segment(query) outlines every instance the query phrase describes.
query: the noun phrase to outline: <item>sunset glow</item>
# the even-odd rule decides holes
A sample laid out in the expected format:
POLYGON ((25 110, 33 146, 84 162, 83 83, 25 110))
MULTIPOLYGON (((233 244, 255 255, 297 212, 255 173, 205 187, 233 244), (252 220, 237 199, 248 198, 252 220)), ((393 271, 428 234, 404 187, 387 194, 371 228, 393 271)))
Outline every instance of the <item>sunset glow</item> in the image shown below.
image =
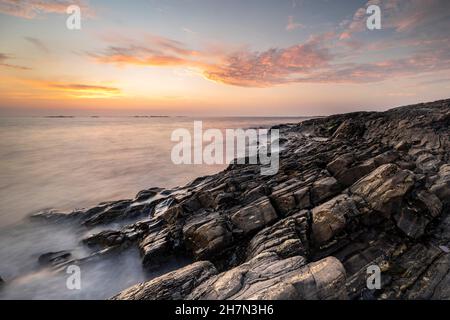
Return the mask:
POLYGON ((363 109, 381 110, 393 106, 445 98, 450 88, 449 2, 444 0, 328 1, 297 0, 275 1, 135 1, 126 4, 122 1, 24 1, 0 0, 0 113, 10 115, 59 113, 64 114, 124 114, 213 115, 319 115, 363 109), (366 7, 371 4, 379 4, 382 10, 382 30, 366 29, 366 7), (82 30, 69 30, 66 26, 66 7, 76 2, 81 8, 82 30))

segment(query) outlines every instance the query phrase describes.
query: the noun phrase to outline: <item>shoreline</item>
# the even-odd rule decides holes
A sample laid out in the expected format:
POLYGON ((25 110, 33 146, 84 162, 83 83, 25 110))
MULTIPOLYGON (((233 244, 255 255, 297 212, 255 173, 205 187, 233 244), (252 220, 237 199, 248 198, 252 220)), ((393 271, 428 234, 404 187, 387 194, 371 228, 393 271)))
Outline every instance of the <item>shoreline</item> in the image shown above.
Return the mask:
MULTIPOLYGON (((444 299, 448 292, 436 281, 424 282, 424 270, 435 270, 438 262, 450 259, 447 249, 450 244, 450 224, 440 222, 449 221, 448 198, 450 187, 449 142, 450 99, 429 103, 397 108, 382 112, 358 112, 311 119, 297 124, 282 124, 271 127, 279 128, 284 139, 280 160, 280 170, 275 176, 261 177, 257 165, 232 165, 214 175, 196 178, 185 186, 171 189, 151 188, 139 192, 134 199, 106 202, 85 210, 74 211, 68 214, 55 211, 42 212, 32 217, 52 224, 78 224, 88 230, 112 224, 124 225, 117 230, 104 230, 80 239, 92 254, 82 259, 75 259, 70 251, 50 252, 45 256, 47 265, 56 270, 62 270, 73 263, 82 266, 94 257, 99 259, 110 258, 131 247, 139 249, 143 267, 147 270, 159 270, 173 257, 187 257, 193 263, 116 294, 115 299, 347 299, 392 299, 396 298, 415 299, 424 298, 433 291, 431 298, 444 299), (377 264, 386 276, 383 290, 373 291, 365 287, 366 266, 377 264), (404 265, 406 269, 401 275, 395 274, 393 270, 404 265)), ((432 274, 425 275, 434 279, 445 275, 446 270, 437 270, 432 274)))

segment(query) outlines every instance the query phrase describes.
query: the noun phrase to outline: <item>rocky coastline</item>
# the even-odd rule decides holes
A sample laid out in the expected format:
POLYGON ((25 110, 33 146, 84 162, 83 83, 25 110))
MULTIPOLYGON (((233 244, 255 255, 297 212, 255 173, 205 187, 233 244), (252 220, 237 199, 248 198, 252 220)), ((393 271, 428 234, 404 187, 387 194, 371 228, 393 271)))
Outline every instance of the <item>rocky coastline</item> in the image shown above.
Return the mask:
POLYGON ((77 223, 88 229, 116 222, 134 221, 118 229, 107 229, 79 240, 93 252, 88 258, 74 259, 69 251, 50 252, 38 258, 40 263, 59 269, 73 263, 80 265, 107 255, 113 255, 131 246, 139 247, 143 268, 157 270, 173 257, 183 257, 192 261, 186 266, 117 293, 112 299, 450 299, 450 99, 434 102, 396 108, 385 112, 358 112, 308 120, 298 124, 280 125, 280 168, 275 176, 261 176, 258 165, 232 165, 218 174, 199 178, 185 186, 173 189, 152 188, 142 191, 133 199, 103 203, 93 208, 66 213, 51 210, 35 214, 32 218, 52 223, 77 223), (376 265, 381 271, 381 289, 373 290, 367 288, 367 267, 376 265))

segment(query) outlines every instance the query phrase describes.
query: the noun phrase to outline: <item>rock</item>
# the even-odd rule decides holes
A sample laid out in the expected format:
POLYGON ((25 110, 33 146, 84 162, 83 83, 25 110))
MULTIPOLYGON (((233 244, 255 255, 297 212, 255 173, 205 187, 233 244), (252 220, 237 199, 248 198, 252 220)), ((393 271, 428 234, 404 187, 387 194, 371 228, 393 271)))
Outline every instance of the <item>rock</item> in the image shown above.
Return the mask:
POLYGON ((255 235, 250 242, 247 248, 246 260, 249 260, 262 253, 274 253, 281 258, 286 258, 297 255, 306 256, 308 249, 308 243, 307 239, 308 235, 308 222, 307 211, 303 211, 280 221, 275 224, 262 230, 255 235))
POLYGON ((314 204, 318 204, 323 201, 335 195, 340 192, 341 188, 336 179, 332 177, 327 177, 313 183, 311 191, 311 199, 314 204))
POLYGON ((196 288, 192 292, 187 298, 191 299, 212 300, 289 300, 328 299, 346 299, 345 284, 346 274, 343 266, 337 259, 330 257, 306 265, 303 257, 297 256, 281 260, 274 254, 266 253, 257 256, 251 260, 233 269, 212 277, 196 288))
POLYGON ((394 215, 398 227, 409 237, 416 239, 420 237, 425 233, 425 229, 428 224, 430 220, 423 216, 419 214, 413 212, 413 210, 406 208, 402 208, 400 213, 394 215))
POLYGON ((196 259, 204 259, 210 257, 224 249, 231 244, 233 240, 231 228, 225 217, 218 214, 213 214, 206 216, 196 217, 194 216, 191 220, 187 222, 183 228, 184 241, 186 245, 193 253, 196 259))
POLYGON ((0 288, 5 284, 4 279, 3 281, 2 277, 0 277, 0 288))
POLYGON ((353 119, 347 119, 340 125, 334 133, 332 137, 332 138, 336 140, 345 139, 357 138, 361 137, 364 133, 365 128, 364 125, 359 122, 358 122, 353 119))
POLYGON ((450 300, 450 254, 443 255, 433 262, 423 275, 418 279, 409 291, 407 295, 407 299, 422 300, 434 300, 438 299, 443 300, 450 300))
POLYGON ((189 265, 185 267, 163 275, 147 282, 141 283, 123 291, 111 299, 116 300, 178 300, 185 299, 187 295, 191 293, 191 291, 213 276, 217 274, 217 271, 212 263, 205 261, 201 261, 189 265))
POLYGON ((357 182, 349 189, 352 193, 360 196, 368 203, 371 208, 388 216, 397 211, 401 204, 405 195, 409 192, 414 185, 415 180, 413 173, 407 170, 401 170, 396 164, 387 164, 381 166, 368 175, 357 182))
POLYGON ((418 192, 416 196, 418 201, 423 205, 431 216, 435 218, 436 217, 440 215, 443 207, 442 203, 438 197, 434 194, 423 190, 419 192, 418 192))
POLYGON ((437 181, 435 183, 430 189, 430 191, 436 194, 440 199, 443 203, 449 203, 450 201, 450 165, 448 164, 444 164, 446 165, 441 166, 438 173, 439 177, 437 181))
POLYGON ((160 224, 155 225, 149 230, 147 234, 139 243, 139 247, 141 254, 142 258, 142 262, 144 266, 150 269, 154 269, 160 267, 164 263, 171 257, 173 249, 173 245, 171 236, 170 231, 165 224, 160 223, 160 224))
POLYGON ((348 195, 340 195, 325 203, 317 207, 312 210, 312 237, 316 244, 320 245, 324 244, 333 238, 333 237, 344 229, 349 218, 359 215, 359 212, 354 201, 348 195))
POLYGON ((232 223, 246 234, 263 228, 263 227, 276 220, 278 217, 268 198, 263 196, 259 201, 241 209, 232 215, 231 218, 232 223))
POLYGON ((43 265, 44 266, 50 265, 55 266, 59 264, 63 263, 69 260, 72 254, 68 251, 59 251, 57 252, 51 252, 40 255, 38 259, 39 264, 43 265))
POLYGON ((345 170, 351 166, 355 161, 354 154, 352 153, 347 153, 336 158, 331 162, 326 167, 329 172, 334 176, 338 175, 341 172, 345 170))
POLYGON ((103 247, 103 248, 112 246, 121 245, 126 239, 125 235, 120 231, 106 230, 83 239, 83 243, 84 243, 89 246, 96 246, 103 247))
POLYGON ((311 205, 310 195, 310 191, 309 187, 304 187, 306 188, 303 188, 294 192, 294 197, 296 201, 297 207, 297 208, 301 210, 304 209, 309 208, 311 205))

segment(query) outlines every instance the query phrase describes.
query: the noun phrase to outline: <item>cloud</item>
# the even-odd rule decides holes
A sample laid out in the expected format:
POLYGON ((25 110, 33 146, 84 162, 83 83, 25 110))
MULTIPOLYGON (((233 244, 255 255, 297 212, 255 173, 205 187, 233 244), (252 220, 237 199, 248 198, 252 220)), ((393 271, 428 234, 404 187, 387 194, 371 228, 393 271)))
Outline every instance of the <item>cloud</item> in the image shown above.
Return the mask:
POLYGON ((45 88, 62 92, 74 97, 81 98, 108 98, 121 95, 121 91, 119 88, 107 86, 96 85, 75 83, 53 82, 43 82, 38 85, 45 88))
POLYGON ((286 30, 288 31, 292 31, 296 29, 302 28, 305 26, 302 24, 294 22, 294 18, 293 16, 289 16, 288 18, 288 22, 286 26, 286 30))
POLYGON ((91 17, 94 15, 94 11, 88 5, 85 1, 79 0, 59 0, 55 1, 47 0, 0 0, 0 13, 17 17, 28 19, 32 19, 47 14, 66 14, 67 8, 71 5, 80 5, 82 17, 91 17))
POLYGON ((450 1, 446 0, 369 0, 364 7, 358 8, 353 15, 352 19, 342 21, 341 26, 343 30, 340 37, 342 39, 349 39, 353 34, 367 31, 366 24, 367 19, 366 8, 372 5, 376 5, 380 6, 381 12, 382 30, 393 30, 400 33, 405 32, 413 32, 417 33, 419 29, 433 28, 438 31, 436 23, 443 24, 450 18, 450 1))
POLYGON ((7 60, 12 59, 13 57, 9 55, 2 53, 0 53, 0 66, 14 69, 23 70, 31 70, 31 68, 13 64, 7 63, 7 60))
POLYGON ((313 39, 305 43, 282 49, 273 48, 263 52, 253 52, 243 51, 228 56, 224 62, 211 66, 203 72, 207 78, 215 81, 233 85, 256 87, 264 87, 279 84, 292 82, 297 74, 307 75, 315 70, 323 68, 327 66, 332 57, 327 49, 322 46, 319 41, 313 39))
POLYGON ((46 45, 39 39, 32 37, 24 37, 25 39, 26 40, 32 44, 39 50, 45 53, 50 53, 50 51, 46 45))
MULTIPOLYGON (((108 46, 106 49, 98 53, 89 52, 88 54, 98 62, 103 63, 111 63, 119 65, 123 65, 130 64, 148 66, 173 66, 190 65, 194 64, 193 59, 200 54, 197 51, 188 49, 184 44, 178 41, 154 35, 145 35, 139 42, 131 39, 122 39, 118 40, 120 43, 108 46)), ((115 40, 105 39, 111 43, 115 40)))

